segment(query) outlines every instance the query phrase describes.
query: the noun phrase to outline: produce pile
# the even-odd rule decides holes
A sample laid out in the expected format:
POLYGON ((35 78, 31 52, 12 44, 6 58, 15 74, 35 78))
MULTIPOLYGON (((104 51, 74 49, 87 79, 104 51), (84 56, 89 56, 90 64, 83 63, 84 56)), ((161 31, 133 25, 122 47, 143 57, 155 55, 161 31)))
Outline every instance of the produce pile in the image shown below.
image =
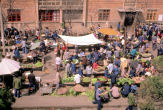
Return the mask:
POLYGON ((74 82, 74 77, 67 77, 69 78, 65 78, 61 79, 61 83, 64 84, 65 83, 74 82))
POLYGON ((24 64, 20 67, 25 68, 32 68, 34 66, 31 64, 24 64))
POLYGON ((84 77, 82 80, 82 82, 87 83, 91 82, 91 78, 88 77, 84 77))
POLYGON ((119 80, 118 78, 117 85, 119 86, 124 85, 127 81, 130 85, 134 83, 134 82, 132 79, 128 78, 120 78, 119 80))
POLYGON ((40 61, 39 61, 35 64, 33 65, 37 68, 44 66, 43 65, 40 61))
POLYGON ((73 63, 76 64, 80 63, 79 62, 79 60, 77 59, 73 59, 73 63))
POLYGON ((86 90, 86 88, 85 88, 79 84, 78 84, 72 88, 74 91, 79 92, 85 92, 86 90))

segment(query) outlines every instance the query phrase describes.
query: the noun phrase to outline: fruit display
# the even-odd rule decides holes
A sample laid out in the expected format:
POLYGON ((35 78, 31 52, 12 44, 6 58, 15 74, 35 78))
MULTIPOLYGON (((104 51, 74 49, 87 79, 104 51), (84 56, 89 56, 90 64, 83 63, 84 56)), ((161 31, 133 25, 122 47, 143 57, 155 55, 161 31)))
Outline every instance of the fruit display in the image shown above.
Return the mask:
POLYGON ((63 84, 69 82, 74 82, 74 77, 67 77, 69 78, 65 78, 61 79, 61 83, 63 84))
POLYGON ((88 77, 84 77, 82 80, 82 82, 87 83, 91 82, 91 79, 88 77))
POLYGON ((117 83, 118 86, 123 85, 127 82, 129 83, 129 85, 133 84, 134 82, 132 79, 128 78, 122 78, 118 80, 117 83))
POLYGON ((38 68, 43 66, 43 64, 42 63, 38 61, 34 66, 38 68))

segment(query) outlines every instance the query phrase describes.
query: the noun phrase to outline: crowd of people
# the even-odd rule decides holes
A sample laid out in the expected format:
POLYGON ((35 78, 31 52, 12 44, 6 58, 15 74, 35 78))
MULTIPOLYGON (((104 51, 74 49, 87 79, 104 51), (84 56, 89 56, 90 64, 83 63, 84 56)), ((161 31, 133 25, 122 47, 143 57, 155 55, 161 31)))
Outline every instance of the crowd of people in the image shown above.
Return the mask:
MULTIPOLYGON (((85 76, 90 77, 97 72, 102 71, 104 72, 104 76, 111 79, 110 90, 112 97, 116 99, 120 97, 120 93, 123 97, 128 97, 129 103, 129 107, 125 110, 132 110, 133 106, 135 105, 134 101, 134 97, 137 93, 137 85, 135 84, 130 85, 127 83, 125 83, 120 92, 117 86, 117 79, 121 77, 128 77, 134 80, 135 77, 139 77, 140 81, 138 82, 145 80, 146 77, 155 76, 153 75, 158 75, 157 69, 151 64, 151 60, 156 56, 163 55, 163 47, 162 26, 158 24, 145 24, 141 25, 137 25, 136 29, 135 30, 135 35, 127 36, 126 40, 123 34, 117 37, 119 37, 120 38, 113 40, 115 41, 111 41, 109 40, 115 37, 106 35, 96 34, 98 38, 104 40, 106 43, 103 45, 100 44, 93 47, 88 47, 88 49, 81 49, 80 50, 78 46, 75 46, 75 50, 70 52, 70 51, 66 46, 64 43, 62 47, 57 48, 57 53, 56 51, 57 56, 56 59, 57 71, 58 69, 58 72, 63 60, 66 60, 65 68, 67 75, 67 77, 74 76, 74 79, 77 84, 81 83, 81 78, 85 76), (73 61, 77 59, 80 62, 77 64, 73 61), (62 54, 61 56, 60 52, 61 50, 62 54), (153 54, 156 53, 158 54, 153 54), (145 54, 147 55, 142 55, 145 54)), ((98 103, 98 110, 102 109, 101 108, 101 100, 100 96, 104 90, 101 90, 101 85, 98 81, 95 85, 95 99, 94 103, 98 103)), ((135 83, 137 83, 136 81, 135 79, 135 83)))
MULTIPOLYGON (((125 83, 120 92, 117 83, 117 79, 121 77, 128 77, 132 79, 136 77, 141 77, 143 81, 147 77, 153 76, 158 74, 157 69, 151 64, 151 60, 156 56, 163 55, 163 37, 162 26, 158 24, 144 24, 142 25, 137 25, 135 30, 135 34, 130 36, 125 37, 123 33, 114 40, 115 36, 107 35, 103 35, 97 32, 96 37, 105 41, 105 44, 100 44, 93 46, 89 46, 88 49, 80 49, 80 47, 76 45, 74 46, 75 50, 70 50, 67 45, 63 42, 61 43, 58 36, 57 31, 54 31, 54 33, 50 33, 48 28, 46 28, 44 33, 46 38, 42 39, 41 34, 38 29, 33 36, 32 41, 29 45, 27 41, 31 40, 27 31, 22 32, 13 27, 5 29, 5 36, 8 40, 6 42, 8 45, 13 42, 12 48, 12 52, 8 51, 6 57, 13 58, 18 61, 26 55, 31 53, 34 65, 38 60, 40 54, 46 55, 49 50, 48 45, 49 44, 48 40, 52 39, 56 46, 54 50, 56 55, 56 67, 57 71, 56 75, 57 83, 56 91, 59 87, 59 82, 61 69, 64 65, 67 77, 74 76, 74 79, 77 85, 81 83, 81 78, 85 76, 90 77, 97 73, 102 71, 104 77, 111 79, 110 90, 111 96, 116 99, 122 95, 122 97, 128 97, 129 107, 125 110, 132 110, 133 106, 135 106, 135 102, 134 97, 137 93, 137 85, 135 84, 130 85, 127 83, 125 83), (39 49, 31 50, 29 47, 38 40, 40 40, 39 49), (149 57, 144 57, 143 53, 144 54, 148 54, 149 57), (153 55, 154 51, 157 51, 157 55, 153 55), (152 44, 152 49, 150 48, 152 44), (63 62, 67 62, 64 64, 63 62), (22 52, 21 54, 20 49, 22 52)), ((100 81, 98 80, 95 85, 95 94, 94 103, 98 103, 98 110, 101 110, 102 105, 100 96, 106 92, 106 89, 103 89, 100 81)), ((21 81, 16 74, 13 83, 13 88, 15 88, 15 96, 20 98, 21 81)), ((35 77, 32 69, 28 77, 29 81, 29 92, 31 87, 32 87, 34 91, 36 90, 35 77)), ((64 30, 62 34, 65 34, 64 30)))

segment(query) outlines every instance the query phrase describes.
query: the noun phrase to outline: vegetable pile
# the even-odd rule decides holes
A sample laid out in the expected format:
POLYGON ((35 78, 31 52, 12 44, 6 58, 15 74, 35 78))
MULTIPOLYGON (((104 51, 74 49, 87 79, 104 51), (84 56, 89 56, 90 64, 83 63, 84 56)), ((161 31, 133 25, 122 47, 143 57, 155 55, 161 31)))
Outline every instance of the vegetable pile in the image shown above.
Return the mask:
POLYGON ((39 60, 34 66, 38 68, 38 67, 42 67, 43 65, 39 60))
POLYGON ((118 86, 123 85, 127 82, 129 83, 129 85, 133 84, 134 82, 132 79, 128 78, 122 78, 118 80, 117 83, 118 86))
POLYGON ((84 77, 82 80, 82 82, 87 83, 91 82, 91 79, 88 77, 84 77))
POLYGON ((74 82, 74 77, 67 77, 69 78, 65 78, 61 79, 61 83, 63 84, 69 82, 74 82))

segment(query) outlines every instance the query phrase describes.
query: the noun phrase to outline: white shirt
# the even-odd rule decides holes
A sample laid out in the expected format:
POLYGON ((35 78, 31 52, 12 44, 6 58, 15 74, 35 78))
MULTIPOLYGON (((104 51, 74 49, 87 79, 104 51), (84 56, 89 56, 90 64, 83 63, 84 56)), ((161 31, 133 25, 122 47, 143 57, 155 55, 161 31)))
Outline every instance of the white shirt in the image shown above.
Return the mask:
POLYGON ((114 65, 112 63, 111 62, 107 67, 110 74, 113 70, 114 65))
POLYGON ((61 63, 61 58, 60 57, 56 57, 56 65, 60 65, 61 63))
POLYGON ((82 77, 78 74, 76 74, 74 78, 74 80, 76 83, 80 83, 80 78, 82 77))

